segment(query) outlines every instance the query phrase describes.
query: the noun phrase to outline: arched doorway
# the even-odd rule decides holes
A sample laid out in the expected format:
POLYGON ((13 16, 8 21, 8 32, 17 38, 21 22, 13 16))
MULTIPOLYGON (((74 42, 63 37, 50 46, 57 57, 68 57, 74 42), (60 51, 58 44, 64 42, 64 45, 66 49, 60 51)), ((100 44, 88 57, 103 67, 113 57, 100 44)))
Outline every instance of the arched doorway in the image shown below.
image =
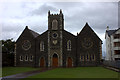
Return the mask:
POLYGON ((68 57, 67 62, 67 67, 72 67, 72 58, 70 57, 68 57))
POLYGON ((58 67, 58 55, 56 54, 54 54, 52 60, 52 67, 58 67))
POLYGON ((44 57, 41 57, 40 62, 40 67, 45 67, 45 62, 44 57))

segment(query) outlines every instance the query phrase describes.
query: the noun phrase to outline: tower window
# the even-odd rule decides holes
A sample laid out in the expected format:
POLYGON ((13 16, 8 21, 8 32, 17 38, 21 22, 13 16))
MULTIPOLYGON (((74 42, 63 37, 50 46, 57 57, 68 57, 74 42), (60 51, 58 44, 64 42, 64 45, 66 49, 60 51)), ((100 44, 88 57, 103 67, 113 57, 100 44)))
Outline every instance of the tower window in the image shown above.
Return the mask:
POLYGON ((41 41, 40 46, 40 51, 44 51, 44 43, 45 42, 41 41))
POLYGON ((20 56, 20 61, 23 61, 23 56, 20 56))
POLYGON ((67 50, 70 51, 71 51, 71 41, 69 39, 67 42, 67 50))
POLYGON ((58 36, 58 34, 56 33, 54 33, 52 34, 53 38, 57 38, 58 36))
POLYGON ((56 19, 52 21, 52 30, 57 30, 58 28, 58 21, 56 19))

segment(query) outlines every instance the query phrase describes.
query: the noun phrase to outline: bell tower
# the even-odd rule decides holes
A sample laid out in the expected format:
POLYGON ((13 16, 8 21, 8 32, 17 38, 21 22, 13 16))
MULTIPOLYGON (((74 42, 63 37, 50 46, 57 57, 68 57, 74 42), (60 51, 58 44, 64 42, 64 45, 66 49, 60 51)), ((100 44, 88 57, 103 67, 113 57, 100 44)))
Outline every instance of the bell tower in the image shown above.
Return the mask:
POLYGON ((58 67, 62 66, 62 32, 64 29, 64 20, 62 11, 61 9, 59 14, 51 14, 49 10, 48 13, 48 67, 58 67), (55 61, 54 55, 56 55, 56 59, 55 61))
POLYGON ((64 29, 64 20, 62 11, 61 9, 59 14, 50 14, 50 11, 48 11, 48 30, 60 30, 64 29))

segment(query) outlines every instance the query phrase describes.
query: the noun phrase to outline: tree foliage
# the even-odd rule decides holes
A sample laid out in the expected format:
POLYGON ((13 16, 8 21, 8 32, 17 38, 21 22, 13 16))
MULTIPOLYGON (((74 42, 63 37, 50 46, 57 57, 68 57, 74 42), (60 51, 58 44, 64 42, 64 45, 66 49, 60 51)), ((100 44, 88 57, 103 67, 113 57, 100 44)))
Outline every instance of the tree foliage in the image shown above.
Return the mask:
POLYGON ((14 53, 15 41, 11 41, 14 39, 9 39, 5 40, 1 40, 2 42, 2 66, 13 66, 14 64, 14 53))
POLYGON ((6 40, 2 40, 2 52, 5 53, 14 53, 14 46, 15 48, 14 44, 15 46, 15 41, 12 41, 12 39, 8 39, 6 40))

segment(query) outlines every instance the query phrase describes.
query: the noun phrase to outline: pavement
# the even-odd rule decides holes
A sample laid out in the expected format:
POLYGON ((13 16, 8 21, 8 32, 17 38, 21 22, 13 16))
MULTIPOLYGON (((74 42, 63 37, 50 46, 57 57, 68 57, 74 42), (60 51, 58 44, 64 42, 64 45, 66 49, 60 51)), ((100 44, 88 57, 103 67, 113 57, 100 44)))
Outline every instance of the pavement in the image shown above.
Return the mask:
POLYGON ((120 72, 120 70, 116 68, 110 67, 109 66, 105 68, 107 68, 113 70, 117 72, 120 72))
POLYGON ((1 80, 18 80, 22 78, 27 78, 27 77, 35 75, 39 73, 47 71, 53 69, 51 68, 41 68, 43 69, 32 71, 26 72, 13 75, 2 77, 3 78, 0 77, 1 80))

